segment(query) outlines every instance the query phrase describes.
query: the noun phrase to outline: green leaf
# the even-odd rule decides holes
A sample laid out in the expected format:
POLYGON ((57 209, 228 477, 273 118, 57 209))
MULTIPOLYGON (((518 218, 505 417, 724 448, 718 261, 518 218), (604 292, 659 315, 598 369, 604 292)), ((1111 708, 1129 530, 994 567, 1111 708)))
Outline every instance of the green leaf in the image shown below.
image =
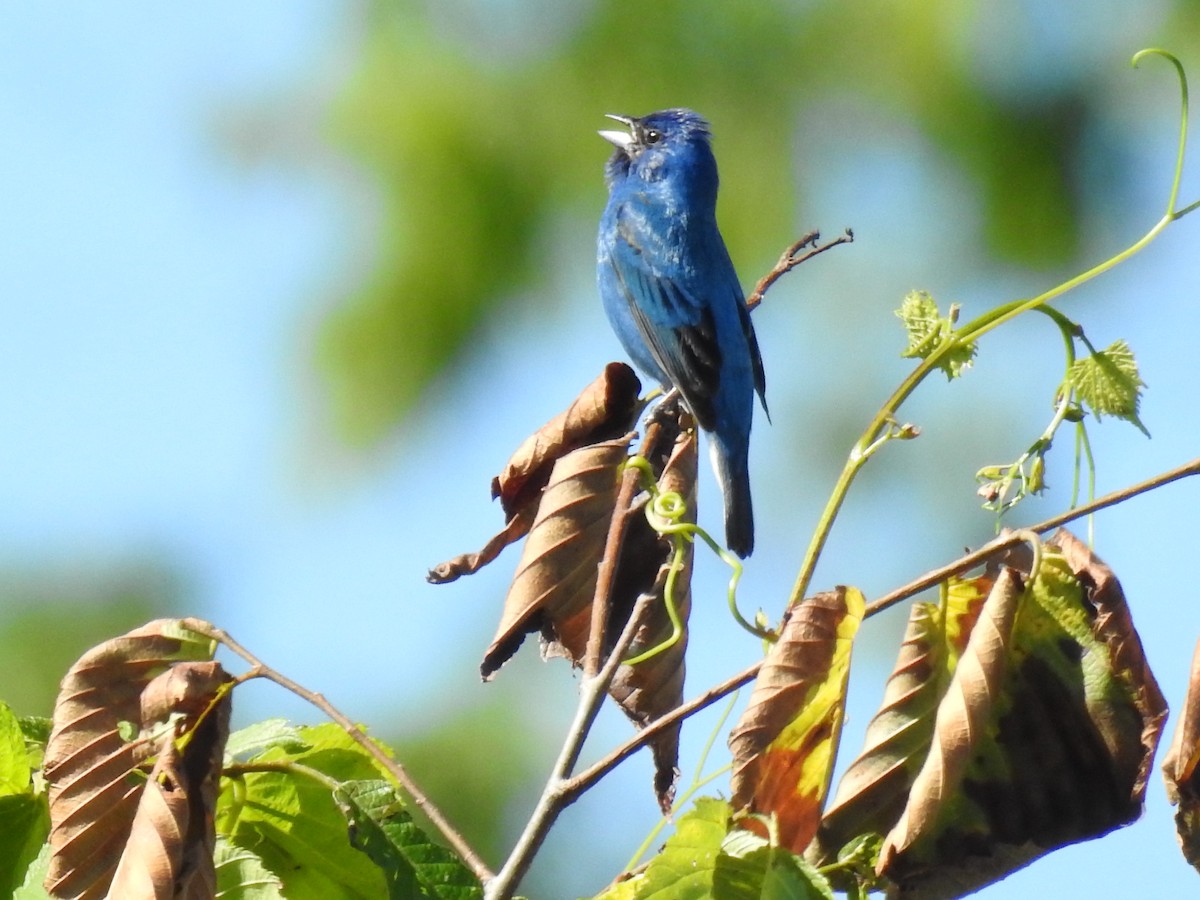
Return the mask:
POLYGON ((471 900, 482 897, 482 886, 455 854, 431 841, 425 833, 412 822, 393 786, 384 780, 347 782, 334 790, 334 799, 348 821, 351 845, 364 853, 384 871, 390 900, 408 900, 413 897, 431 900, 471 900))
POLYGON ((249 849, 235 845, 227 838, 218 836, 214 852, 214 860, 217 879, 217 895, 224 900, 280 900, 284 897, 282 881, 268 869, 261 858, 249 849))
POLYGON ((773 845, 766 839, 746 831, 739 830, 730 833, 723 843, 721 855, 717 858, 713 887, 713 896, 722 900, 834 900, 833 890, 827 880, 807 861, 783 848, 773 845))
POLYGON ((25 747, 28 764, 32 770, 41 770, 45 747, 48 741, 52 726, 52 721, 49 717, 28 716, 18 717, 18 723, 25 740, 25 747))
POLYGON ((0 702, 0 796, 29 792, 31 771, 26 751, 25 738, 17 718, 5 703, 0 702))
POLYGON ((224 778, 217 813, 218 830, 239 847, 251 849, 282 882, 288 900, 373 900, 388 895, 383 875, 370 859, 351 847, 344 817, 333 800, 334 782, 388 778, 367 752, 335 724, 297 729, 298 742, 275 743, 243 764, 269 763, 283 768, 279 771, 246 772, 237 779, 224 778))
POLYGON ((910 291, 902 301, 902 306, 895 313, 901 319, 907 332, 909 344, 902 354, 905 358, 915 357, 925 358, 942 333, 942 319, 939 314, 936 303, 928 292, 921 291, 910 291))
POLYGON ((35 788, 25 738, 17 718, 6 704, 0 702, 0 896, 8 896, 24 881, 27 870, 45 842, 49 832, 49 817, 46 796, 35 788))
POLYGON ((938 364, 949 380, 958 377, 972 364, 977 351, 975 342, 961 342, 954 335, 954 322, 957 315, 957 308, 952 306, 949 316, 940 315, 936 303, 928 292, 911 290, 905 297, 895 314, 903 321, 908 337, 908 346, 900 355, 905 358, 928 358, 935 350, 939 352, 938 364))
POLYGON ((256 723, 231 733, 226 744, 225 753, 227 762, 248 759, 276 746, 292 752, 298 752, 308 749, 309 745, 301 738, 301 729, 280 718, 273 718, 256 723))
POLYGON ((23 882, 12 895, 12 900, 54 900, 45 889, 43 885, 48 872, 51 854, 51 847, 47 843, 42 845, 34 860, 29 866, 23 882))
POLYGON ((716 861, 727 833, 731 808, 727 802, 712 798, 698 798, 692 810, 679 819, 675 833, 666 843, 662 852, 651 860, 644 871, 597 896, 597 900, 701 900, 712 897, 713 879, 716 861))
POLYGON ((1103 415, 1110 415, 1130 422, 1149 437, 1149 433, 1138 417, 1141 394, 1145 385, 1140 378, 1135 358, 1126 340, 1118 340, 1104 350, 1093 352, 1090 356, 1074 362, 1066 374, 1066 385, 1075 391, 1081 403, 1091 410, 1099 420, 1103 415))

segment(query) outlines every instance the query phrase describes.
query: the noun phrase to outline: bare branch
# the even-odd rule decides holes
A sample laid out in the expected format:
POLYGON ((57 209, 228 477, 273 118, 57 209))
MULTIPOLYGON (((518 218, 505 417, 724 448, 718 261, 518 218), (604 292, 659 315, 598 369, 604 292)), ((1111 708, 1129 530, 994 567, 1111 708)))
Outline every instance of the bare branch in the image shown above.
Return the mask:
POLYGON ((761 278, 746 302, 748 308, 753 309, 761 302, 767 290, 782 276, 804 262, 838 245, 854 242, 852 229, 846 229, 843 235, 823 245, 819 245, 820 235, 817 231, 810 232, 788 247, 773 268, 761 278), (807 252, 801 253, 805 248, 809 248, 807 252))
POLYGON ((228 634, 224 629, 213 627, 209 635, 247 662, 252 667, 237 680, 243 682, 255 678, 266 678, 307 701, 346 731, 348 735, 375 759, 378 764, 392 775, 437 829, 451 847, 464 861, 480 881, 485 883, 494 876, 489 867, 414 781, 405 768, 374 741, 357 725, 330 703, 319 693, 311 691, 265 664, 228 634))
POLYGON ((1200 457, 1176 468, 1139 483, 1103 496, 1091 502, 1067 511, 1022 530, 998 537, 974 551, 943 567, 933 570, 869 604, 863 617, 869 617, 942 582, 952 576, 981 565, 998 552, 1023 541, 1022 532, 1044 533, 1070 522, 1188 476, 1200 474, 1200 457))
MULTIPOLYGON (((948 577, 981 565, 997 552, 1027 540, 1029 531, 1041 534, 1074 520, 1189 476, 1200 475, 1200 457, 1190 462, 1132 486, 1108 494, 1090 503, 1062 513, 1020 531, 1000 537, 945 566, 927 573, 868 605, 863 618, 869 617, 944 581, 948 577)), ((661 717, 631 737, 592 766, 562 784, 561 790, 570 802, 666 728, 719 700, 753 680, 757 675, 762 662, 757 662, 661 717)))

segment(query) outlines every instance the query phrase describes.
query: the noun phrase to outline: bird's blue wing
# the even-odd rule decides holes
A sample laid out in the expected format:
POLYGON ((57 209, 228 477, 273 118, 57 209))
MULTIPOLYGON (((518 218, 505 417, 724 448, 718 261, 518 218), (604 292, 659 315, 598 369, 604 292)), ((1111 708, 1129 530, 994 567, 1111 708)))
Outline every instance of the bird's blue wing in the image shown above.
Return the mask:
POLYGON ((756 335, 751 320, 750 311, 742 300, 738 305, 740 323, 750 351, 755 389, 769 422, 770 416, 765 397, 765 372, 756 335))
POLYGON ((617 283, 639 332, 655 360, 680 392, 702 428, 713 429, 716 417, 714 402, 719 383, 722 362, 716 324, 711 307, 692 294, 678 279, 667 276, 650 265, 643 252, 625 239, 624 235, 617 235, 609 262, 613 268, 617 283))

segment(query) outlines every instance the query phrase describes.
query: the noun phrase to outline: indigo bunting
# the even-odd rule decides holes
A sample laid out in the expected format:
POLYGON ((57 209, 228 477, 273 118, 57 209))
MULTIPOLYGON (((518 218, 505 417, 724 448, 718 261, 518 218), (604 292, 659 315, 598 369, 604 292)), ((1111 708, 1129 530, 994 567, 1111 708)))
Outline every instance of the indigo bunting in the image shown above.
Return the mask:
POLYGON ((749 556, 755 543, 748 466, 748 445, 756 390, 766 412, 764 372, 757 342, 740 284, 714 217, 719 180, 707 121, 689 109, 668 109, 642 117, 608 116, 626 125, 630 131, 599 131, 616 149, 604 169, 609 196, 600 224, 598 239, 598 286, 609 322, 635 365, 667 388, 676 387, 702 430, 709 432, 711 457, 724 500, 727 547, 741 557, 749 556))

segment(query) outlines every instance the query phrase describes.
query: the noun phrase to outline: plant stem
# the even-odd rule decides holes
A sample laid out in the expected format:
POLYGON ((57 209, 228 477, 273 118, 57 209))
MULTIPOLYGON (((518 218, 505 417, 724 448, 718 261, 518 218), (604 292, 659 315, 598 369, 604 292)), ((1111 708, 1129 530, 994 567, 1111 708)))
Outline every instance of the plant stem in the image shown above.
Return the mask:
POLYGON ((921 361, 878 411, 854 446, 818 522, 788 600, 789 610, 802 601, 809 588, 818 559, 855 476, 886 437, 884 430, 892 422, 900 406, 951 349, 976 340, 1003 324, 1024 313, 1042 306, 1059 296, 1089 281, 1128 259, 1152 242, 1179 214, 1168 214, 1161 219, 1139 240, 1123 251, 1086 271, 1031 299, 1013 301, 997 308, 958 328, 921 361))

